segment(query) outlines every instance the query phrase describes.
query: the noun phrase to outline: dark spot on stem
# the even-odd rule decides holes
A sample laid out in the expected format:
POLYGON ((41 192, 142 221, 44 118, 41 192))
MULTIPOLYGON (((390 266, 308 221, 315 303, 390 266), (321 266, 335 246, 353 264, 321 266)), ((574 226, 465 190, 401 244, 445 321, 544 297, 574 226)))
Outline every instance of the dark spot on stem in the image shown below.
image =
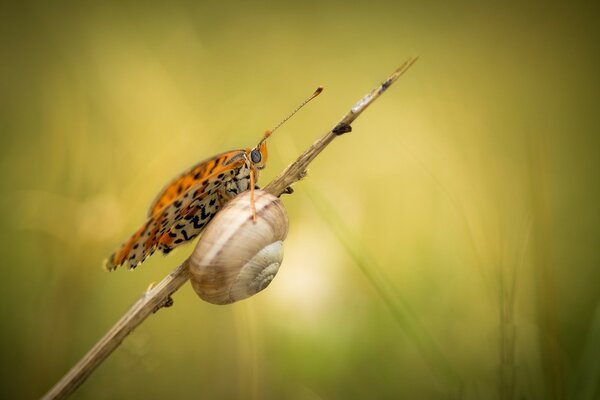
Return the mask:
POLYGON ((392 82, 391 79, 388 79, 381 84, 380 92, 382 92, 384 91, 391 86, 392 82))
POLYGON ((352 131, 352 127, 348 124, 341 122, 331 131, 335 134, 338 135, 338 136, 352 131))

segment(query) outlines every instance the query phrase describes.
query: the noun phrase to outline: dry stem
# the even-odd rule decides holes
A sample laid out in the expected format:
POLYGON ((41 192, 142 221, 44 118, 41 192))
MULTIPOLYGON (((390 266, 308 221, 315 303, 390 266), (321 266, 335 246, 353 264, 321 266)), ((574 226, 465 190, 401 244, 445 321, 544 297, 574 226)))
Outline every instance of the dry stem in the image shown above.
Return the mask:
MULTIPOLYGON (((45 395, 42 399, 63 399, 69 395, 120 345, 124 338, 153 313, 172 304, 171 295, 181 287, 189 278, 189 273, 186 260, 157 285, 147 290, 142 296, 126 313, 72 369, 45 395)), ((277 196, 285 192, 292 184, 303 178, 306 174, 306 168, 315 157, 336 137, 351 131, 351 123, 376 99, 415 62, 417 58, 411 58, 402 65, 380 85, 360 100, 342 119, 339 123, 320 139, 313 144, 276 178, 263 189, 277 196)))

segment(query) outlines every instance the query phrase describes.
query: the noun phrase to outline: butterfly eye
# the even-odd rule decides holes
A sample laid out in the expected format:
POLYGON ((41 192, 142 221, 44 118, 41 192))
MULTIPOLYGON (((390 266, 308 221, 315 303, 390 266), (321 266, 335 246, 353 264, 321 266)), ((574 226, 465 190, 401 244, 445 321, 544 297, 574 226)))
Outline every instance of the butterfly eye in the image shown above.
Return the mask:
POLYGON ((258 163, 261 161, 262 157, 260 151, 257 149, 253 149, 251 152, 251 161, 254 163, 258 163))

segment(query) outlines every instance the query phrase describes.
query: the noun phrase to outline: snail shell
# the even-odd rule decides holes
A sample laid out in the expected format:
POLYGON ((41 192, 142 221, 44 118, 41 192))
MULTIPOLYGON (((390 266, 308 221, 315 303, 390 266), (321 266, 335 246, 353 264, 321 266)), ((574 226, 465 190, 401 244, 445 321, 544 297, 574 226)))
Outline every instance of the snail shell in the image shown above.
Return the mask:
POLYGON ((270 283, 280 267, 283 256, 283 242, 288 232, 288 220, 286 212, 280 199, 264 191, 254 190, 256 221, 254 221, 250 202, 250 191, 246 191, 229 202, 215 217, 207 227, 190 258, 190 280, 195 291, 203 300, 215 304, 228 304, 251 296, 266 288, 270 283))

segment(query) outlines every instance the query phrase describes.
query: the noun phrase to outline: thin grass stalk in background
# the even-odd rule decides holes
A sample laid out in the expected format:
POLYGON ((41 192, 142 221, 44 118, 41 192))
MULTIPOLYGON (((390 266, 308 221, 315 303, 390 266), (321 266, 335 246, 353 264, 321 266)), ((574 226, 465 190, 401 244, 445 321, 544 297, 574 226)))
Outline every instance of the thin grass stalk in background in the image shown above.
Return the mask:
POLYGON ((462 386, 462 380, 452 366, 450 362, 435 340, 432 334, 428 332, 410 305, 384 274, 360 239, 354 235, 333 206, 309 184, 305 182, 305 192, 315 206, 321 218, 327 222, 333 233, 356 264, 361 272, 372 286, 392 315, 394 319, 427 363, 453 390, 458 392, 462 386))
POLYGON ((515 300, 517 292, 517 271, 522 270, 525 263, 526 254, 530 244, 530 239, 532 227, 532 221, 529 221, 525 228, 524 236, 516 262, 512 263, 508 262, 501 262, 499 268, 498 274, 499 292, 499 313, 500 333, 499 354, 500 358, 499 375, 499 395, 500 399, 505 400, 514 399, 517 394, 517 369, 516 356, 517 334, 517 326, 515 322, 515 300))
POLYGON ((547 178, 546 147, 543 137, 534 133, 531 138, 530 151, 532 194, 532 207, 534 218, 534 269, 537 285, 537 303, 539 322, 539 341, 546 392, 549 399, 558 400, 565 398, 563 370, 563 362, 560 352, 557 317, 556 312, 557 307, 554 268, 554 262, 551 220, 548 199, 549 194, 547 178))
POLYGON ((515 392, 515 357, 516 335, 516 326, 514 320, 515 275, 514 269, 511 269, 507 274, 504 270, 508 269, 504 262, 499 267, 499 316, 500 332, 499 349, 500 356, 499 379, 499 396, 501 400, 513 400, 515 392))
POLYGON ((596 309, 589 328, 584 346, 582 348, 580 360, 576 368, 569 386, 568 399, 591 400, 600 398, 600 300, 596 305, 596 309))
MULTIPOLYGON (((492 278, 486 272, 481 249, 476 240, 471 221, 470 221, 463 203, 459 199, 447 185, 443 183, 441 179, 416 155, 410 150, 408 146, 404 145, 398 148, 403 151, 415 161, 423 171, 449 200, 450 204, 456 211, 465 229, 467 237, 472 248, 473 254, 476 260, 475 266, 486 288, 485 293, 493 293, 494 283, 492 278)), ((489 301, 493 303, 494 299, 490 296, 489 301)))

